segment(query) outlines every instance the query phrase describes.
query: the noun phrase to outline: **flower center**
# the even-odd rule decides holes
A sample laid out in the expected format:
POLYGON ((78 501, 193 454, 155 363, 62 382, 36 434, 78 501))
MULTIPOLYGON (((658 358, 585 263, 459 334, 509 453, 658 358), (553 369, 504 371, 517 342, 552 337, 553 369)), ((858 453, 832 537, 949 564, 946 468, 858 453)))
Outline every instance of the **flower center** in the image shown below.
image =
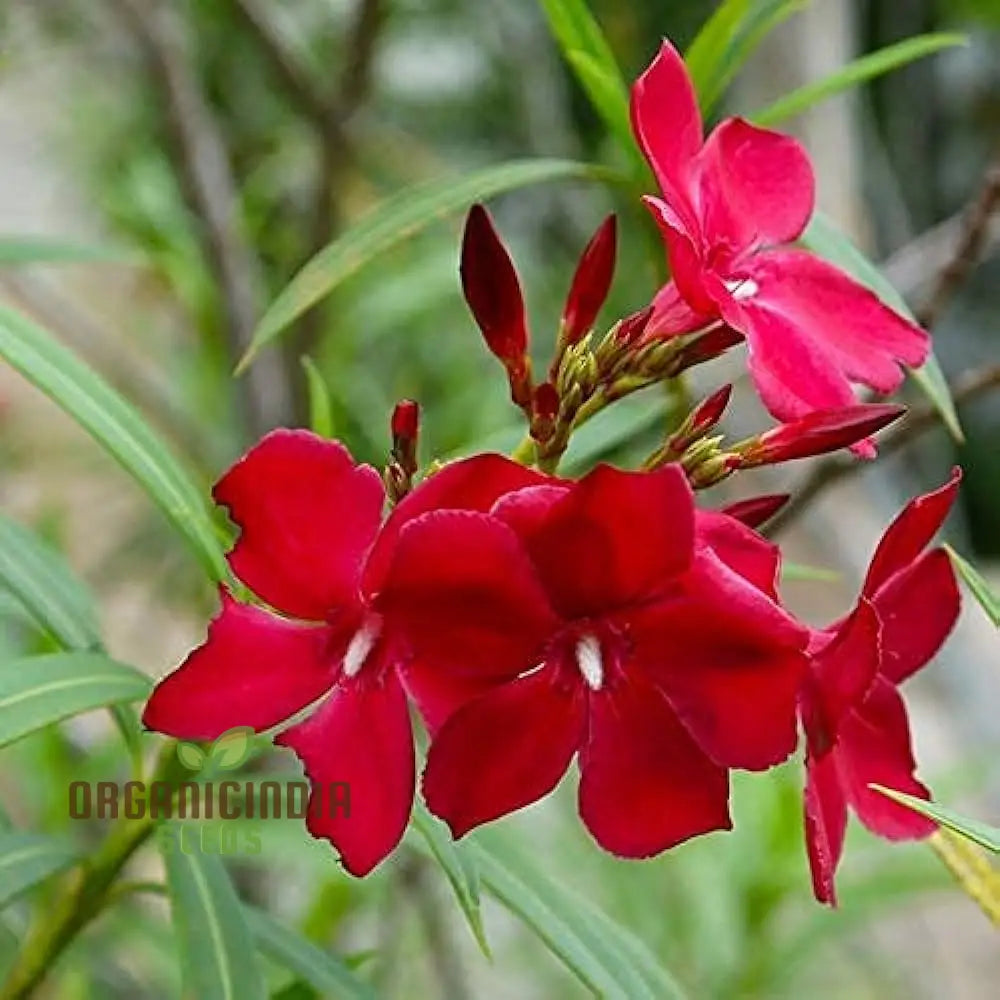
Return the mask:
POLYGON ((342 667, 344 677, 351 678, 358 674, 376 643, 380 635, 382 626, 381 618, 376 615, 369 615, 364 620, 361 626, 351 639, 344 654, 342 667))
POLYGON ((756 295, 759 290, 759 286, 752 278, 744 278, 725 282, 726 287, 736 300, 742 300, 750 298, 756 295))
POLYGON ((604 681, 604 669, 600 644, 597 638, 590 634, 586 634, 578 639, 575 650, 577 666, 587 685, 594 691, 600 690, 604 681))

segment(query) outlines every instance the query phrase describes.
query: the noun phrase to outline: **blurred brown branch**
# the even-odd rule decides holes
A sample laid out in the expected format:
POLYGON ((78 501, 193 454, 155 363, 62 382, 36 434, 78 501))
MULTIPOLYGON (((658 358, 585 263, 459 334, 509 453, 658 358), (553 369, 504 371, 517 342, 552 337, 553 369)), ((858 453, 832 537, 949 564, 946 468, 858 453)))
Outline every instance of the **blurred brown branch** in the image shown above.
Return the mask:
MULTIPOLYGON (((806 477, 789 502, 768 524, 765 533, 771 535, 787 528, 805 511, 815 498, 836 483, 868 467, 868 462, 839 457, 821 462, 806 477)), ((929 401, 918 408, 913 408, 895 430, 890 432, 880 441, 879 450, 881 458, 895 453, 928 430, 939 424, 940 416, 936 408, 929 401)), ((956 404, 966 403, 1000 386, 1000 364, 971 369, 950 383, 950 391, 956 404)))

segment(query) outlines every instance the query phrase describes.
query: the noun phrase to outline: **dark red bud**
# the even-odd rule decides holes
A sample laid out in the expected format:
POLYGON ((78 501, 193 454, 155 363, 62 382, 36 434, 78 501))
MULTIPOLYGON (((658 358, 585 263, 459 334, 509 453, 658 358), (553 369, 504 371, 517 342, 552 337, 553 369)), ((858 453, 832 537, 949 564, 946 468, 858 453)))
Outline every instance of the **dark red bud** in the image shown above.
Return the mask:
POLYGON ((722 508, 720 512, 733 518, 752 528, 757 528, 777 513, 787 502, 790 498, 790 494, 777 494, 773 495, 764 495, 735 502, 722 508))
POLYGON ((669 445, 672 452, 679 453, 685 451, 690 445, 707 434, 720 420, 729 402, 732 392, 732 384, 727 384, 699 403, 670 438, 669 445))
POLYGON ((409 440, 416 441, 419 433, 420 407, 416 401, 409 399, 402 399, 395 405, 391 420, 391 431, 394 440, 409 440))
POLYGON ((703 363, 713 359, 744 340, 743 335, 727 326, 721 326, 710 330, 687 345, 683 350, 677 360, 676 372, 679 373, 695 365, 703 363))
POLYGON ((462 243, 460 272, 464 296, 491 352, 509 368, 521 365, 527 350, 528 334, 524 302, 517 274, 509 253, 497 233, 490 215, 482 205, 474 204, 467 217, 462 243))
POLYGON ((653 314, 654 308, 652 305, 631 314, 620 321, 616 334, 616 340, 623 345, 633 344, 640 338, 653 314))
POLYGON ((740 450, 741 466, 770 464, 827 453, 856 444, 900 417, 907 409, 903 406, 892 404, 862 404, 812 413, 799 420, 779 426, 763 434, 740 450))
POLYGON ((575 344, 590 330, 608 295, 615 268, 617 235, 615 215, 609 215, 588 243, 579 260, 567 298, 562 317, 562 339, 565 344, 575 344))
POLYGON ((534 439, 541 442, 547 441, 552 435, 560 407, 560 401, 559 394, 555 386, 550 382, 544 382, 535 388, 532 403, 532 413, 531 434, 534 439))

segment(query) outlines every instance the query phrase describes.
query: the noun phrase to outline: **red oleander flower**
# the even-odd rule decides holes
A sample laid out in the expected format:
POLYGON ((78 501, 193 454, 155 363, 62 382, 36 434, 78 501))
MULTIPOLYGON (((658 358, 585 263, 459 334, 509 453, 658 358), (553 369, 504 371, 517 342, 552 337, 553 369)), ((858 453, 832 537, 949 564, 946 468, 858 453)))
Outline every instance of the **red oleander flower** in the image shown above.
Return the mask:
POLYGON ((924 551, 948 514, 959 485, 960 471, 955 469, 947 485, 911 501, 884 534, 870 565, 857 607, 850 616, 826 630, 812 633, 809 667, 801 696, 801 716, 807 739, 805 804, 806 838, 815 894, 821 902, 836 903, 834 874, 841 855, 849 806, 868 829, 891 840, 927 837, 935 824, 868 787, 877 783, 928 800, 928 790, 916 778, 906 708, 896 687, 927 663, 943 644, 959 614, 959 593, 950 560, 942 547, 924 551))
MULTIPOLYGON (((658 293, 644 339, 688 332, 721 320, 746 338, 751 378, 770 413, 786 422, 818 410, 846 407, 856 402, 851 383, 862 383, 884 394, 897 390, 903 377, 900 362, 916 367, 925 361, 930 348, 928 334, 887 307, 872 293, 838 269, 804 250, 785 247, 802 233, 814 208, 814 177, 807 154, 794 139, 735 118, 725 119, 705 140, 694 91, 682 59, 669 42, 664 42, 655 60, 633 87, 631 105, 633 132, 658 181, 663 198, 646 198, 667 244, 674 279, 658 293)), ((871 442, 853 446, 860 455, 874 455, 871 442)))
POLYGON ((351 789, 350 814, 331 816, 310 807, 308 825, 312 835, 328 839, 338 850, 347 871, 363 876, 393 850, 405 830, 412 804, 415 766, 410 720, 400 672, 407 659, 407 644, 390 616, 383 615, 376 599, 401 530, 409 522, 446 502, 473 510, 486 510, 505 492, 542 482, 544 478, 497 456, 485 455, 447 466, 408 496, 383 526, 384 489, 377 471, 355 463, 344 447, 304 431, 279 430, 267 435, 219 481, 213 493, 242 531, 228 559, 235 576, 275 611, 240 602, 223 589, 221 612, 210 625, 207 640, 158 685, 145 709, 144 725, 182 739, 211 740, 237 725, 269 730, 316 702, 310 715, 285 729, 274 742, 292 748, 303 762, 317 798, 330 782, 347 782, 351 789))
POLYGON ((410 688, 434 735, 422 784, 428 807, 447 822, 456 836, 536 801, 554 789, 575 755, 580 758, 580 815, 600 846, 620 856, 645 857, 712 829, 729 828, 727 767, 762 769, 784 759, 795 746, 795 696, 802 677, 805 631, 727 563, 748 558, 753 573, 764 573, 761 548, 746 554, 733 542, 722 558, 699 537, 691 489, 677 465, 639 474, 600 466, 578 481, 519 489, 501 498, 488 514, 450 511, 427 514, 402 530, 382 597, 387 614, 397 615, 409 635, 418 669, 407 674, 410 688))

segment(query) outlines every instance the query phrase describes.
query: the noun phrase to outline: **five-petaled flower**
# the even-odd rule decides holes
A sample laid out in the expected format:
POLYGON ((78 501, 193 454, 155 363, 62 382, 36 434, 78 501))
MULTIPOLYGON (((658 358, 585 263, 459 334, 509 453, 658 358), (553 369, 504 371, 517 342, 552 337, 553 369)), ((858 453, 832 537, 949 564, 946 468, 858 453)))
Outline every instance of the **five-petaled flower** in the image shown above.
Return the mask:
POLYGON ((931 796, 916 778, 906 708, 896 687, 927 663, 946 639, 959 614, 959 595, 950 559, 942 547, 924 551, 948 514, 959 485, 960 472, 956 469, 944 487, 912 500, 885 533, 870 564, 857 607, 848 617, 823 631, 813 632, 810 644, 810 666, 802 689, 801 714, 807 740, 805 806, 806 838, 815 894, 821 902, 836 903, 834 875, 842 850, 849 805, 870 830, 892 840, 924 837, 936 828, 932 822, 868 787, 877 784, 926 799, 931 796))
MULTIPOLYGON (((662 198, 646 198, 667 244, 673 279, 654 298, 654 312, 643 335, 646 339, 676 335, 721 321, 747 338, 751 378, 770 413, 786 422, 814 411, 849 406, 856 401, 850 382, 860 383, 886 394, 898 389, 903 377, 900 362, 916 367, 926 361, 930 342, 925 332, 887 307, 872 293, 837 268, 806 251, 784 246, 801 236, 814 208, 814 177, 807 154, 794 139, 735 118, 725 119, 705 140, 694 89, 680 55, 666 40, 653 62, 632 88, 632 130, 661 187, 662 198)), ((853 446, 860 455, 874 455, 871 441, 853 446)))
POLYGON ((382 527, 384 491, 377 471, 355 463, 343 446, 303 431, 275 431, 263 439, 220 480, 213 493, 242 531, 228 559, 235 576, 278 613, 236 600, 223 589, 221 612, 211 624, 206 642, 156 688, 144 712, 147 727, 187 740, 211 740, 237 725, 269 730, 318 701, 310 715, 283 731, 275 741, 297 752, 315 786, 347 781, 352 789, 350 815, 309 808, 308 825, 313 835, 331 840, 351 874, 364 875, 396 847, 410 816, 415 780, 413 738, 401 673, 407 658, 407 646, 395 623, 379 610, 377 596, 391 561, 395 542, 407 522, 446 502, 474 510, 486 510, 506 491, 535 483, 538 475, 496 456, 484 455, 448 466, 408 496, 382 527))
POLYGON ((645 857, 711 829, 729 828, 727 767, 765 768, 786 758, 796 743, 795 703, 804 665, 805 631, 741 573, 774 580, 771 546, 746 541, 751 530, 720 513, 724 528, 697 523, 691 490, 677 465, 635 474, 600 465, 578 482, 552 482, 505 494, 488 514, 444 510, 411 522, 401 534, 382 598, 408 633, 422 675, 409 677, 411 689, 434 734, 422 785, 428 807, 447 822, 456 836, 537 800, 553 789, 578 753, 580 816, 603 848, 621 856, 645 857), (709 543, 718 532, 720 553, 709 543))

